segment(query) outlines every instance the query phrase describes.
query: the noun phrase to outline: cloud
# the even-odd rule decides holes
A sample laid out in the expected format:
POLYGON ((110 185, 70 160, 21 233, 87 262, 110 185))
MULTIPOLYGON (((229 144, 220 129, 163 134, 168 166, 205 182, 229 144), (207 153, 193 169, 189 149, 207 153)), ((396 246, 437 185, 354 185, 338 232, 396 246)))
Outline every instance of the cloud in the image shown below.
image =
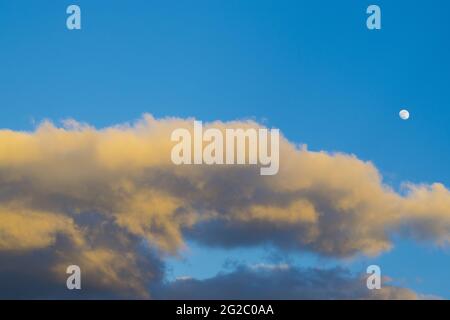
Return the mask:
MULTIPOLYGON (((209 246, 233 247, 271 244, 279 248, 300 251, 306 250, 323 256, 348 257, 358 254, 375 255, 392 248, 391 235, 397 235, 445 246, 450 240, 450 192, 443 184, 421 185, 405 184, 403 193, 396 192, 382 182, 382 178, 374 165, 347 154, 308 151, 306 147, 294 145, 283 137, 280 142, 280 170, 276 176, 260 176, 259 167, 242 165, 208 165, 175 166, 169 158, 174 143, 170 141, 171 132, 178 128, 192 129, 193 119, 166 118, 158 120, 147 114, 135 123, 99 129, 73 121, 66 121, 61 128, 46 121, 33 132, 0 130, 0 254, 19 261, 21 257, 35 257, 35 252, 46 252, 47 269, 58 282, 65 278, 65 266, 72 264, 82 265, 99 290, 147 296, 147 284, 161 277, 161 260, 166 255, 176 255, 185 245, 186 239, 192 239, 209 246), (158 252, 149 265, 146 252, 158 252)), ((260 124, 252 121, 211 122, 204 127, 227 128, 261 128, 260 124)))
POLYGON ((220 273, 211 279, 199 280, 190 278, 180 279, 159 286, 153 290, 156 294, 156 299, 207 300, 223 299, 230 300, 300 300, 309 299, 313 300, 322 299, 346 300, 351 299, 379 299, 412 300, 425 298, 408 289, 383 284, 381 290, 368 290, 366 286, 366 279, 361 276, 355 276, 345 269, 337 268, 325 270, 317 269, 304 269, 285 265, 277 266, 259 266, 255 267, 242 265, 238 265, 235 270, 227 273, 220 273))
POLYGON ((58 234, 64 234, 68 236, 75 242, 83 242, 81 235, 71 219, 62 215, 46 212, 35 211, 23 208, 21 206, 9 205, 0 208, 0 216, 2 220, 0 224, 0 250, 28 250, 48 247, 54 243, 58 234))
MULTIPOLYGON (((78 226, 78 229, 83 230, 83 236, 82 241, 74 241, 73 238, 63 233, 57 234, 47 246, 35 246, 24 249, 22 245, 17 249, 0 250, 0 299, 27 299, 44 298, 54 299, 129 298, 151 298, 148 288, 151 282, 161 282, 164 275, 164 265, 158 252, 144 243, 140 238, 126 232, 119 227, 96 214, 84 214, 75 218, 72 223, 78 226), (81 268, 82 282, 82 291, 69 291, 66 287, 66 280, 69 275, 66 272, 67 267, 74 264, 81 268)), ((27 234, 22 234, 25 239, 27 234)), ((30 216, 31 220, 36 217, 30 216)), ((34 231, 30 229, 29 234, 34 231)))

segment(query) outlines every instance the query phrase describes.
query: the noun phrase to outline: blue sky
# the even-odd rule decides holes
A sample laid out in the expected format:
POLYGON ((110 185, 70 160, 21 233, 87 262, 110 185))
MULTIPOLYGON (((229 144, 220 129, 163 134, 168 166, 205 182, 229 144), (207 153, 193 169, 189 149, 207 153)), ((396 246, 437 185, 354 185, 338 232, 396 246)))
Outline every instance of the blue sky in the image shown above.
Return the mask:
MULTIPOLYGON (((360 159, 373 161, 383 174, 386 182, 396 188, 403 182, 427 183, 438 182, 450 187, 450 149, 448 143, 450 136, 450 84, 449 2, 444 0, 422 1, 374 1, 382 8, 382 31, 370 31, 365 27, 367 1, 180 1, 49 1, 0 0, 0 105, 3 110, 0 127, 17 130, 30 130, 42 119, 58 120, 73 118, 100 127, 134 120, 146 112, 157 116, 195 117, 201 120, 228 120, 252 118, 280 129, 289 140, 307 144, 310 150, 339 151, 356 154, 360 159), (65 26, 66 6, 77 3, 82 9, 82 31, 68 31, 65 26), (411 112, 411 120, 401 122, 397 113, 404 107, 411 112)), ((423 293, 432 293, 449 298, 450 251, 398 240, 393 250, 375 259, 360 258, 346 263, 356 272, 362 272, 366 262, 379 263, 385 272, 406 286, 423 293)), ((265 248, 230 250, 205 248, 191 242, 191 252, 184 253, 186 260, 169 260, 174 276, 191 275, 198 277, 212 276, 228 260, 243 260, 253 263, 269 259, 265 248)), ((320 265, 323 258, 297 253, 289 257, 299 264, 320 265)))

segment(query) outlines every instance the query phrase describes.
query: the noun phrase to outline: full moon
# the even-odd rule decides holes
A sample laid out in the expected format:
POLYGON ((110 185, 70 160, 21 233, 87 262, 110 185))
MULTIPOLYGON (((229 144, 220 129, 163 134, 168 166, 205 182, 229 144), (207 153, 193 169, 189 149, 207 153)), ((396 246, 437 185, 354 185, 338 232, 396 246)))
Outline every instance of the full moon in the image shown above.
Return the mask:
POLYGON ((410 116, 410 114, 408 110, 403 109, 403 111, 402 109, 399 113, 400 118, 403 120, 408 120, 410 116))

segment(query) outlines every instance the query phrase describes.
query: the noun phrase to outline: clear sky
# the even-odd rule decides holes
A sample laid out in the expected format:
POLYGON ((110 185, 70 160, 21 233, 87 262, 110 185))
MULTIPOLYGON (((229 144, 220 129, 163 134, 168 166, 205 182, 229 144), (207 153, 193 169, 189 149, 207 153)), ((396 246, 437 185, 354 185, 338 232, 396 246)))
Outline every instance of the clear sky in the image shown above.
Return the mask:
MULTIPOLYGON (((16 130, 31 130, 43 119, 55 121, 71 118, 101 127, 132 121, 149 112, 157 118, 166 116, 193 117, 204 121, 219 120, 252 119, 280 129, 290 141, 307 144, 310 150, 338 151, 357 155, 360 159, 372 161, 382 173, 385 182, 398 191, 402 182, 427 183, 439 182, 450 187, 450 60, 450 2, 443 0, 421 1, 372 1, 382 8, 382 30, 370 32, 366 27, 366 11, 369 1, 266 1, 222 0, 170 1, 137 0, 129 1, 50 1, 0 0, 0 84, 1 128, 16 130), (82 11, 82 31, 68 31, 65 26, 67 5, 78 4, 82 11), (397 114, 402 109, 408 109, 412 115, 408 121, 402 121, 397 114)), ((318 257, 310 253, 289 253, 289 258, 298 264, 311 266, 344 264, 356 272, 364 272, 366 264, 376 263, 401 285, 423 293, 450 298, 450 250, 398 239, 391 251, 376 258, 356 258, 348 262, 318 257)), ((268 248, 214 249, 189 241, 190 249, 182 253, 183 259, 168 259, 172 277, 189 276, 200 278, 213 277, 230 259, 255 263, 271 260, 268 248)))

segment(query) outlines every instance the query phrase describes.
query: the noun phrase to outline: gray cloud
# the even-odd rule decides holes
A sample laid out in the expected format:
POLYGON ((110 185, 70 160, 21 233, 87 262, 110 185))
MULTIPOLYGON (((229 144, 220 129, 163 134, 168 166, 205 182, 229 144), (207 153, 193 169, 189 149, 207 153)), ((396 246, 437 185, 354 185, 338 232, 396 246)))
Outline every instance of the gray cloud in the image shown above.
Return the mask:
POLYGON ((366 286, 366 279, 361 276, 355 276, 346 270, 339 268, 325 270, 317 269, 305 269, 283 265, 261 265, 254 267, 241 265, 231 272, 220 273, 215 277, 203 280, 189 279, 181 279, 158 286, 154 291, 156 299, 180 299, 195 300, 200 299, 204 300, 225 299, 230 300, 234 299, 269 300, 330 299, 418 299, 422 297, 410 290, 384 284, 380 290, 369 290, 366 286))

